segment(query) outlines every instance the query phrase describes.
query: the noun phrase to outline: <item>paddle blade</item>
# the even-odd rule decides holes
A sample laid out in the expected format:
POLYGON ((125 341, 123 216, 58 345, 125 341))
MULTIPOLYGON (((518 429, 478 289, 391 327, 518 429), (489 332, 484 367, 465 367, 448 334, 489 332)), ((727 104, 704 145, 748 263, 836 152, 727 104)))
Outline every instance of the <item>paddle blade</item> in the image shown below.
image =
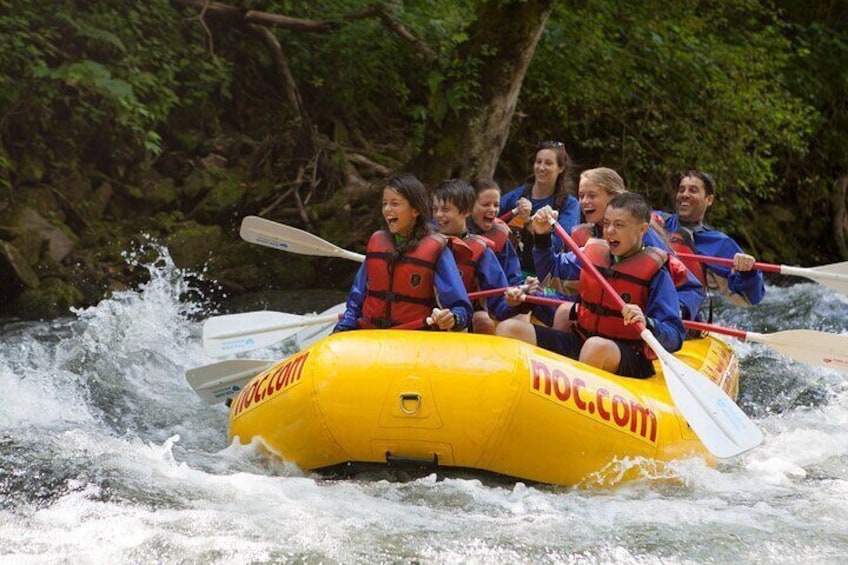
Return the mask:
POLYGON ((265 311, 236 314, 212 317, 203 324, 203 345, 205 352, 211 356, 220 356, 244 352, 278 343, 297 333, 304 325, 305 317, 292 314, 265 311))
POLYGON ((783 274, 802 277, 813 280, 840 293, 848 295, 848 273, 844 272, 846 262, 812 268, 806 268, 787 266, 781 266, 780 272, 783 274))
POLYGON ((275 361, 265 360, 243 360, 229 360, 199 367, 186 371, 186 379, 196 394, 205 402, 210 405, 222 402, 234 396, 255 376, 275 363, 275 361))
POLYGON ((299 229, 256 216, 247 216, 242 221, 240 229, 240 235, 245 241, 298 254, 317 256, 338 257, 361 262, 365 259, 364 255, 345 250, 317 236, 299 229))
POLYGON ((333 325, 340 319, 338 314, 314 317, 267 311, 254 312, 213 317, 205 322, 203 328, 203 348, 210 356, 220 356, 238 353, 269 346, 294 336, 307 326, 322 325, 333 325))
POLYGON ((808 277, 810 278, 814 278, 818 283, 844 295, 848 295, 848 274, 844 274, 830 273, 835 276, 826 278, 820 277, 808 277), (834 278, 837 274, 840 278, 834 278))
POLYGON ((799 361, 827 368, 840 370, 848 372, 848 335, 841 335, 811 330, 802 329, 800 330, 789 330, 768 334, 763 334, 752 332, 747 332, 745 340, 749 341, 764 344, 789 357, 799 361))
POLYGON ((829 272, 839 274, 843 274, 848 275, 848 261, 837 263, 814 267, 813 266, 813 270, 824 272, 829 272))
POLYGON ((698 372, 666 351, 649 330, 643 330, 642 337, 658 355, 669 392, 675 405, 707 449, 717 457, 722 458, 734 457, 759 445, 763 440, 762 432, 727 394, 706 376, 698 372))

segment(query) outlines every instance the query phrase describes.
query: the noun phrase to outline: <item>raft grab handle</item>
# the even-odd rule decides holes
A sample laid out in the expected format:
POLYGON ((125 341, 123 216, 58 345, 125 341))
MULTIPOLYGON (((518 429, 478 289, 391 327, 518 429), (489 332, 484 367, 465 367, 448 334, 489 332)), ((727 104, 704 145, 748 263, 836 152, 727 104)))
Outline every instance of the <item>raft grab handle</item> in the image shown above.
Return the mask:
POLYGON ((406 466, 427 467, 438 468, 438 454, 434 453, 431 459, 426 459, 410 457, 405 457, 393 455, 390 451, 386 451, 386 463, 390 466, 406 466))
POLYGON ((400 410, 407 415, 413 415, 420 409, 422 400, 420 394, 416 393, 400 393, 400 410), (413 403, 415 404, 410 407, 407 406, 413 403))

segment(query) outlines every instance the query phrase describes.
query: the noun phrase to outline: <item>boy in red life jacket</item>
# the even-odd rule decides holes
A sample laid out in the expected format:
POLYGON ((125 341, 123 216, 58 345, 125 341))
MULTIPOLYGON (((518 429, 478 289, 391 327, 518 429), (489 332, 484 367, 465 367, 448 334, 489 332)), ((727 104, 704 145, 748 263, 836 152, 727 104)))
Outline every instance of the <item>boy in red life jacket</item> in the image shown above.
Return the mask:
MULTIPOLYGON (((496 334, 513 337, 562 354, 606 371, 637 378, 647 378, 654 374, 652 362, 653 353, 642 341, 633 324, 643 322, 669 352, 681 349, 685 331, 679 314, 678 297, 669 272, 664 267, 669 256, 658 248, 644 246, 643 238, 648 230, 650 210, 643 197, 634 193, 623 193, 612 198, 606 206, 603 224, 603 239, 591 238, 584 247, 583 251, 628 305, 622 312, 588 271, 582 270, 579 262, 571 254, 559 253, 555 256, 555 273, 561 280, 578 279, 580 296, 575 333, 566 333, 550 328, 530 326, 509 319, 498 326, 496 334)), ((520 293, 520 288, 510 292, 520 293)))
MULTIPOLYGON (((584 170, 579 177, 578 198, 586 223, 575 226, 571 232, 572 239, 581 247, 591 238, 602 238, 604 214, 607 203, 615 195, 627 192, 623 179, 615 170, 604 167, 584 170)), ((705 292, 698 280, 675 255, 670 255, 667 267, 677 290, 682 319, 695 319, 705 298, 705 292)), ((554 257, 548 252, 537 258, 538 252, 534 250, 534 257, 537 273, 544 284, 552 287, 567 295, 571 293, 573 282, 564 283, 551 277, 551 264, 543 259, 554 257)), ((552 327, 568 332, 573 321, 570 303, 559 307, 552 327)), ((670 252, 671 250, 663 236, 651 226, 643 238, 643 244, 670 252)), ((534 222, 532 227, 534 231, 540 229, 540 242, 549 237, 550 227, 548 222, 534 222)))
POLYGON ((430 197, 422 183, 412 175, 402 175, 390 178, 382 194, 382 214, 388 229, 375 232, 368 242, 365 262, 360 267, 350 291, 345 312, 333 331, 340 331, 361 328, 434 329, 459 331, 468 327, 472 313, 472 307, 452 253, 447 246, 447 238, 432 231, 430 224, 430 197))
MULTIPOLYGON (((492 248, 494 242, 482 236, 467 233, 467 221, 475 202, 476 197, 472 186, 464 180, 451 179, 442 182, 433 191, 433 217, 439 232, 449 238, 448 245, 452 251, 467 291, 487 290, 507 287, 509 282, 492 248)), ((486 299, 486 309, 478 308, 473 315, 472 332, 494 334, 494 327, 490 315, 499 321, 529 310, 529 305, 525 306, 517 299, 508 305, 503 293, 486 299)))

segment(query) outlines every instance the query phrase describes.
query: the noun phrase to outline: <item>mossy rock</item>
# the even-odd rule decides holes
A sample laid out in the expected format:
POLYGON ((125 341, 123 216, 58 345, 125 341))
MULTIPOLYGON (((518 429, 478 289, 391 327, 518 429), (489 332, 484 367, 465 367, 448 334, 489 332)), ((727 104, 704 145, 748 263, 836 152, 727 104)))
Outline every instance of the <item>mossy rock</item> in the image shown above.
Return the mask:
POLYGON ((223 229, 217 225, 203 225, 190 221, 175 228, 173 232, 164 240, 177 267, 182 268, 196 269, 201 267, 209 261, 210 256, 219 246, 223 237, 223 229))
POLYGON ((28 186, 18 191, 17 198, 17 205, 21 207, 36 210, 43 216, 52 216, 62 221, 64 220, 64 213, 56 195, 53 190, 46 186, 42 185, 37 185, 33 186, 28 186))
POLYGON ((245 185, 244 180, 237 176, 233 176, 218 181, 205 195, 199 203, 190 213, 189 217, 201 223, 213 224, 225 221, 237 213, 244 190, 245 185))
POLYGON ((152 215, 160 211, 178 208, 179 199, 177 187, 174 180, 160 175, 153 170, 147 170, 147 176, 138 185, 129 184, 120 186, 110 197, 103 214, 120 220, 152 215))
POLYGON ((68 255, 78 243, 79 239, 73 231, 56 217, 48 213, 48 217, 53 216, 49 222, 38 210, 26 207, 21 207, 14 221, 14 226, 19 235, 14 239, 15 243, 24 254, 32 266, 48 254, 56 261, 60 261, 68 255))
POLYGON ((215 252, 215 260, 210 266, 208 276, 214 279, 231 292, 239 292, 286 288, 305 288, 321 286, 317 274, 321 270, 316 268, 316 258, 291 254, 242 242, 223 247, 215 252))
POLYGON ((103 182, 96 189, 92 190, 88 198, 78 204, 76 208, 83 218, 90 223, 101 219, 114 192, 113 185, 109 182, 103 182))
POLYGON ((183 200, 196 201, 200 199, 222 180, 227 177, 226 171, 219 169, 206 170, 206 169, 195 168, 189 175, 185 177, 179 189, 180 196, 183 200))
POLYGON ((30 263, 17 247, 11 243, 4 241, 0 241, 0 286, 7 288, 23 287, 36 288, 39 286, 39 281, 38 276, 32 268, 30 263))
POLYGON ((46 278, 41 280, 39 287, 26 289, 13 300, 9 309, 12 314, 24 319, 34 320, 43 319, 50 319, 67 315, 70 308, 82 305, 84 297, 82 292, 59 278, 46 278))

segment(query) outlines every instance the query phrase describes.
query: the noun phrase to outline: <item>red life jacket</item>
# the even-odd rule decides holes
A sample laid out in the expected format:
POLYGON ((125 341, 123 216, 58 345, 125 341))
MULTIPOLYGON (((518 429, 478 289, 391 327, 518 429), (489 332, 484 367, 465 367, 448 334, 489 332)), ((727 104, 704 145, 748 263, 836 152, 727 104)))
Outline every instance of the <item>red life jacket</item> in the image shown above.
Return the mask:
POLYGON ((398 256, 392 233, 382 230, 374 233, 369 240, 366 251, 366 272, 368 284, 362 307, 362 316, 357 324, 361 328, 388 328, 420 320, 422 329, 436 302, 435 289, 435 268, 439 257, 447 242, 447 238, 439 234, 430 234, 423 238, 414 248, 398 256))
POLYGON ((509 239, 511 232, 510 228, 504 221, 499 218, 494 218, 493 227, 482 235, 491 241, 493 245, 492 249, 496 253, 500 253, 503 249, 509 239))
MULTIPOLYGON (((694 254, 698 254, 694 249, 694 245, 691 232, 681 227, 679 231, 669 234, 669 246, 677 253, 694 254)), ((706 273, 704 266, 701 262, 691 259, 683 259, 675 258, 684 264, 688 270, 693 273, 704 288, 707 288, 706 273)))
MULTIPOLYGON (((669 269, 675 288, 680 288, 688 283, 688 275, 689 269, 683 260, 673 255, 669 255, 668 263, 669 269)), ((596 226, 590 223, 585 223, 574 226, 571 235, 573 240, 581 247, 585 246, 589 239, 594 238, 596 226)), ((660 234, 665 234, 664 221, 661 216, 653 213, 652 218, 656 222, 653 227, 661 229, 660 234)), ((692 271, 697 275, 699 271, 692 271)))
MULTIPOLYGON (((665 228, 665 217, 661 214, 655 212, 650 216, 655 227, 659 227, 666 236, 669 242, 669 246, 675 253, 694 254, 699 254, 695 250, 693 235, 691 231, 678 224, 678 230, 672 233, 668 233, 665 228)), ((692 272, 704 288, 707 288, 706 274, 705 265, 698 261, 690 259, 682 259, 675 257, 675 261, 679 261, 685 266, 688 271, 692 272)), ((669 262, 672 269, 672 275, 676 288, 680 284, 674 274, 674 262, 669 262)), ((686 280, 684 276, 682 280, 686 280)))
POLYGON ((456 237, 449 237, 449 245, 453 253, 462 278, 463 283, 467 292, 473 292, 477 290, 479 286, 476 276, 482 258, 488 248, 492 247, 492 242, 483 236, 471 234, 464 239, 456 237))
POLYGON ((668 255, 668 269, 676 290, 688 283, 688 275, 690 271, 686 266, 683 260, 674 255, 668 255))
MULTIPOLYGON (((585 246, 583 251, 625 303, 636 304, 643 309, 647 308, 650 280, 664 265, 668 258, 667 253, 655 247, 646 247, 640 252, 612 265, 608 244, 605 240, 593 238, 585 246)), ((580 305, 578 309, 578 326, 582 334, 587 336, 596 335, 616 340, 631 341, 635 347, 641 346, 646 356, 651 359, 655 358, 653 352, 643 343, 634 325, 625 325, 619 307, 587 270, 583 269, 579 280, 580 296, 580 305)))
POLYGON ((585 246, 590 239, 595 237, 595 225, 591 223, 582 223, 574 226, 571 231, 571 237, 579 247, 585 246))

